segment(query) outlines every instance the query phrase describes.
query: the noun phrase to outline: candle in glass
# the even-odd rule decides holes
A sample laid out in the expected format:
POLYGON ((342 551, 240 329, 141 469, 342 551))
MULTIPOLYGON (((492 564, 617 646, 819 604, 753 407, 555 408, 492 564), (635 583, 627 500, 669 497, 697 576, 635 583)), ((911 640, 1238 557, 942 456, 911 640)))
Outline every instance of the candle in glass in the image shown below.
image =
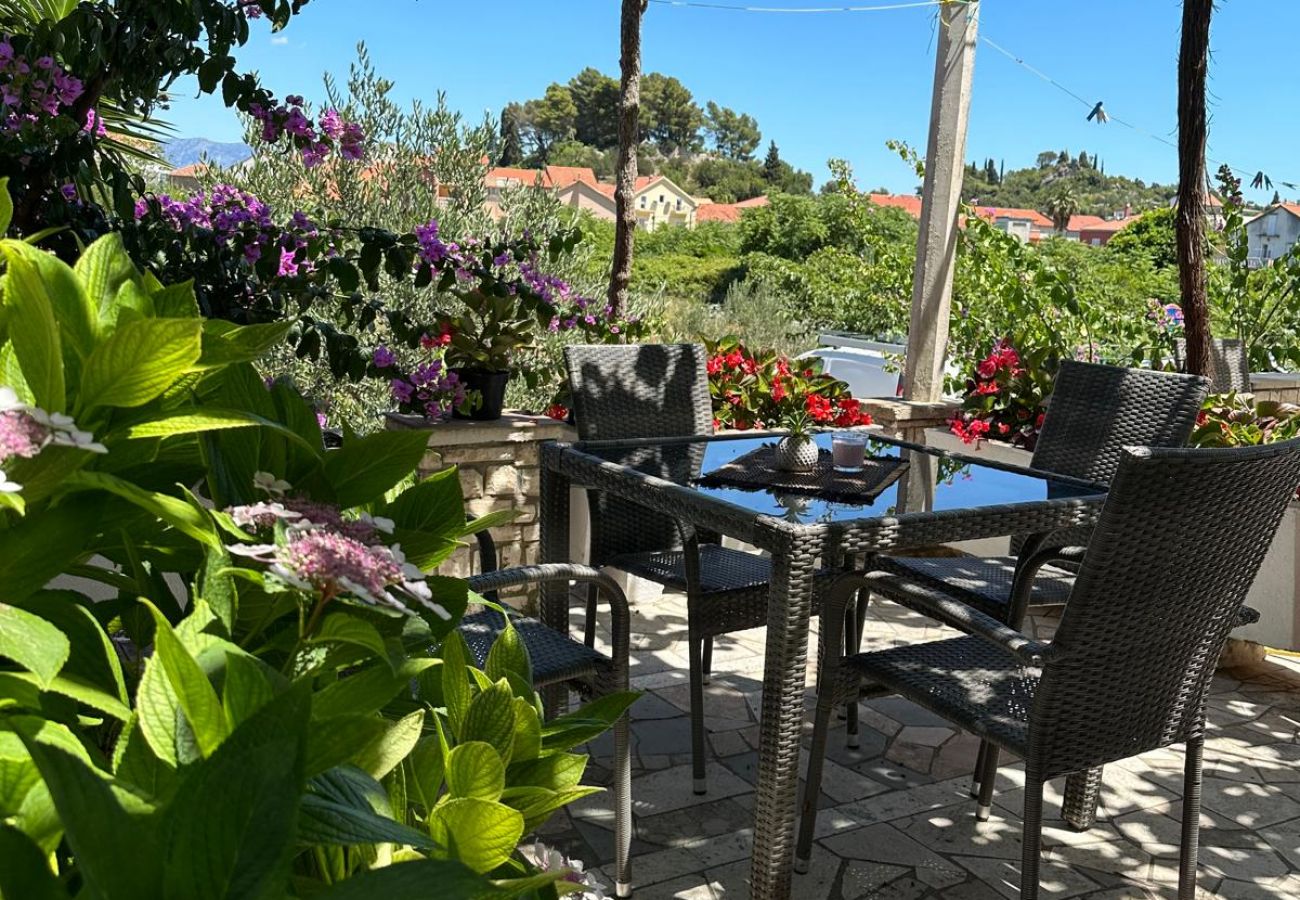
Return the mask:
POLYGON ((832 459, 835 470, 842 472, 856 472, 861 471, 864 465, 866 445, 866 434, 849 432, 832 435, 832 459))

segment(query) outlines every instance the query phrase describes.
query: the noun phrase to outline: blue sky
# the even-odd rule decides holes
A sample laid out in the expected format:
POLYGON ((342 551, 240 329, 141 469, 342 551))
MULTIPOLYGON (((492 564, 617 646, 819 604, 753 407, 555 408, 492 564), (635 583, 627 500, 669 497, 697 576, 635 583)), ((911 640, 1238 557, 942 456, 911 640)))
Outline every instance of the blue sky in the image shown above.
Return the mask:
MULTIPOLYGON (((910 192, 915 178, 883 145, 894 137, 924 149, 933 66, 932 8, 863 13, 776 15, 651 4, 643 26, 644 67, 680 77, 701 104, 709 99, 756 116, 766 140, 775 138, 784 157, 824 181, 828 157, 845 157, 854 165, 860 186, 910 192)), ((365 40, 381 74, 395 81, 400 98, 431 98, 444 89, 451 105, 474 120, 512 100, 539 96, 550 81, 566 81, 586 65, 618 73, 618 0, 313 0, 282 34, 273 36, 261 23, 239 60, 276 93, 321 97, 321 73, 345 75, 357 42, 365 40)), ((981 33, 1089 100, 1102 100, 1112 115, 1173 141, 1180 0, 1091 0, 1087 3, 994 0, 983 7, 981 33)), ((1276 181, 1300 182, 1300 92, 1295 91, 1293 0, 1230 0, 1220 5, 1213 34, 1211 156, 1250 172, 1263 169, 1276 181)), ((1168 183, 1176 179, 1175 149, 1113 122, 1102 127, 1085 121, 1088 109, 982 43, 977 55, 968 157, 1004 159, 1009 169, 1029 165, 1041 149, 1066 149, 1102 155, 1108 172, 1168 183)), ((237 141, 241 132, 236 118, 212 98, 193 99, 192 85, 180 85, 168 117, 182 136, 237 141)), ((826 6, 842 0, 748 0, 761 6, 826 6)), ((1280 188, 1285 197, 1300 197, 1300 189, 1280 188)))

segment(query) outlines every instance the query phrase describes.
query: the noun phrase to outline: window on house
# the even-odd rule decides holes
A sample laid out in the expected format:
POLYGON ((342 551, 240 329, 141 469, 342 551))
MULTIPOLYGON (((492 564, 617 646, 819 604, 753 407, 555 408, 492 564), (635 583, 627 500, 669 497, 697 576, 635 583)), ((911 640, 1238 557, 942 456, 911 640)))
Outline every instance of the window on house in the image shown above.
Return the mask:
POLYGON ((1277 213, 1272 213, 1267 216, 1265 223, 1265 235, 1271 237, 1275 237, 1279 235, 1279 217, 1277 213))
POLYGON ((640 199, 640 206, 642 209, 646 208, 647 203, 647 199, 644 195, 640 199))
POLYGON ((682 201, 680 198, 676 200, 676 208, 679 212, 682 209, 683 205, 682 201))
POLYGON ((659 204, 663 204, 665 201, 665 197, 663 194, 659 195, 659 204))

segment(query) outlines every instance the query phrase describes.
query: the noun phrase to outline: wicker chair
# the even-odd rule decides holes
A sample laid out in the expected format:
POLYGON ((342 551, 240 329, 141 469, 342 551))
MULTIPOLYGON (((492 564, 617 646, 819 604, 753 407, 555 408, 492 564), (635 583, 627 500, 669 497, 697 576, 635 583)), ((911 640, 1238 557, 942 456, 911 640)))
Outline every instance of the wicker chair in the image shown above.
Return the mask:
MULTIPOLYGON (((1216 393, 1249 393, 1252 389, 1248 356, 1244 342, 1237 339, 1211 339, 1210 368, 1211 390, 1216 393)), ((1173 356, 1176 367, 1179 371, 1186 371, 1186 339, 1178 339, 1175 343, 1173 356)))
MULTIPOLYGON (((1044 782, 1178 743, 1186 743, 1179 899, 1190 900, 1195 896, 1205 696, 1220 653, 1300 479, 1300 441, 1230 450, 1131 449, 1122 456, 1105 506, 1054 640, 1042 644, 941 593, 910 582, 911 604, 966 632, 967 636, 842 657, 827 656, 819 693, 795 868, 807 870, 830 715, 847 691, 856 694, 863 684, 903 696, 992 743, 982 778, 991 785, 1001 748, 1026 760, 1021 898, 1037 899, 1044 782)), ((823 627, 834 633, 864 578, 875 584, 898 576, 880 572, 842 577, 827 602, 823 627)))
MULTIPOLYGON (((613 567, 688 595, 688 646, 694 791, 706 793, 703 688, 710 673, 713 637, 766 625, 771 566, 767 557, 721 546, 714 535, 686 533, 676 520, 626 500, 588 490, 591 541, 590 562, 595 567, 613 567)), ((712 434, 712 408, 707 377, 705 347, 693 344, 663 345, 572 345, 565 350, 575 421, 581 440, 592 441, 712 434)), ((704 445, 645 447, 629 452, 623 463, 683 483, 701 473, 704 445)), ((586 637, 589 646, 595 638, 589 623, 586 637)))
MULTIPOLYGON (((1112 477, 1124 446, 1181 447, 1192 431, 1209 385, 1205 378, 1154 371, 1121 368, 1066 360, 1062 363, 1037 445, 1030 462, 1033 469, 1104 484, 1112 477)), ((1062 548, 1087 546, 1087 528, 1037 538, 1013 537, 1013 555, 986 557, 880 557, 872 563, 876 568, 944 590, 962 602, 1013 627, 1019 627, 1030 609, 1063 605, 1073 586, 1072 564, 1081 551, 1062 548), (1026 580, 1033 588, 1019 609, 1012 602, 1012 589, 1017 567, 1036 566, 1037 578, 1026 580), (1065 562, 1069 568, 1048 563, 1065 562)), ((891 597, 886 586, 880 593, 905 604, 908 596, 891 597)))
MULTIPOLYGON (((588 698, 627 690, 630 620, 627 599, 612 578, 590 567, 570 564, 546 564, 495 571, 495 549, 486 532, 478 534, 482 573, 467 579, 472 590, 494 601, 500 588, 560 581, 587 584, 596 595, 604 594, 610 609, 611 652, 607 655, 542 624, 536 619, 510 613, 512 621, 530 656, 535 686, 539 689, 556 686, 572 687, 588 698)), ((620 899, 631 896, 631 761, 628 713, 623 714, 613 727, 614 750, 613 783, 616 894, 620 899)), ((491 608, 465 615, 458 627, 470 650, 473 661, 480 668, 485 665, 490 648, 503 627, 502 613, 491 608)))

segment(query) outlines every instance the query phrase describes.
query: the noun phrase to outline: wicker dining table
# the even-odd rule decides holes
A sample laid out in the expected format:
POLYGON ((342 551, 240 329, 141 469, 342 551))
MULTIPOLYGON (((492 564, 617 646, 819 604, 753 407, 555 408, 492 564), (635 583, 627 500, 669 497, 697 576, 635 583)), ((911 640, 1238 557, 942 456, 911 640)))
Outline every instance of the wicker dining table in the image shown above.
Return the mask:
MULTIPOLYGON (((707 476, 775 438, 743 434, 631 441, 553 442, 541 447, 541 562, 570 562, 570 488, 575 486, 607 492, 677 519, 685 536, 699 533, 730 536, 770 554, 772 562, 761 711, 759 759, 755 791, 751 895, 756 900, 783 900, 790 897, 810 620, 814 607, 814 575, 824 566, 844 566, 871 554, 966 540, 1040 534, 1095 523, 1104 500, 1105 487, 976 457, 942 451, 872 434, 867 457, 905 461, 904 472, 882 490, 866 493, 853 503, 793 492, 716 485, 707 476)), ((543 589, 539 615, 548 625, 567 630, 569 604, 563 585, 543 589)), ((830 433, 814 438, 821 448, 830 448, 830 433)))

